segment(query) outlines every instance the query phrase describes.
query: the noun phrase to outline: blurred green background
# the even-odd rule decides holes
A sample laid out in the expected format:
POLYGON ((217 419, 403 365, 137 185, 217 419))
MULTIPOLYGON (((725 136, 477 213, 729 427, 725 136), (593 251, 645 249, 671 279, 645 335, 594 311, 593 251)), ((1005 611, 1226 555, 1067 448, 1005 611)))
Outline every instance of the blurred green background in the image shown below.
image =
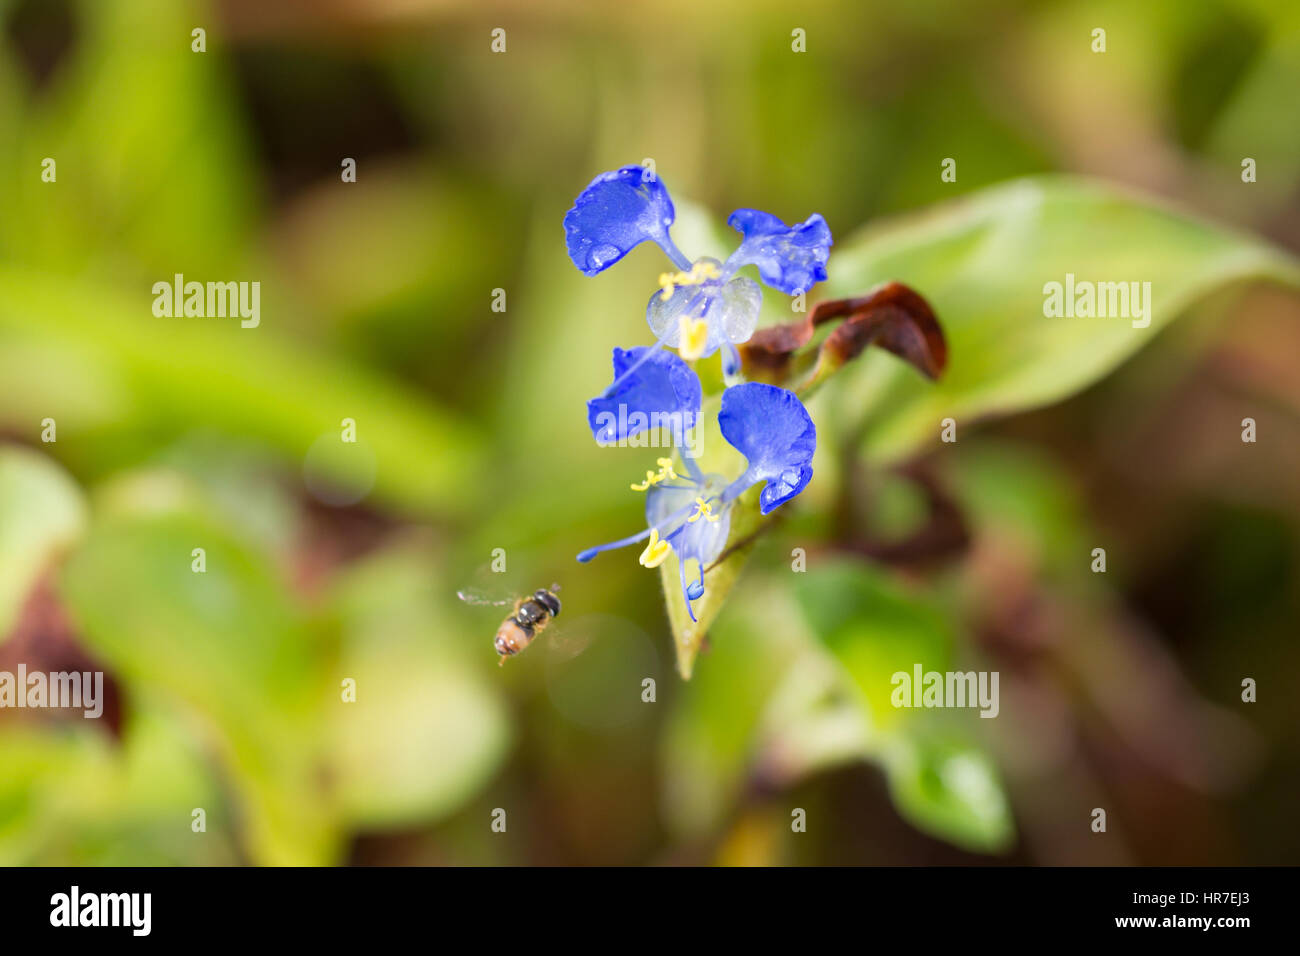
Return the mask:
MULTIPOLYGON (((103 721, 58 712, 0 711, 0 864, 1298 863, 1300 595, 1300 124, 1300 8, 1289 2, 906 3, 632 2, 0 0, 0 670, 104 669, 111 695, 103 721), (636 530, 642 503, 627 490, 654 452, 594 447, 582 404, 608 382, 610 348, 649 342, 642 311, 663 259, 643 248, 599 279, 584 279, 565 257, 561 217, 596 172, 652 158, 678 204, 677 244, 693 256, 725 250, 725 214, 752 205, 794 222, 821 211, 836 236, 824 297, 899 278, 931 299, 950 339, 949 373, 937 387, 882 352, 849 365, 810 404, 820 435, 815 481, 757 547, 687 684, 678 678, 659 582, 624 551, 578 566, 574 553, 636 530), (1044 319, 1041 286, 1065 274, 1154 282, 1153 325, 1044 319), (501 612, 458 603, 458 587, 525 591, 560 582, 565 613, 528 653, 499 670, 490 643, 501 612), (1000 715, 890 707, 888 675, 913 665, 1001 673, 1000 715), (262 322, 153 316, 153 282, 260 281, 262 322), (940 419, 958 420, 957 444, 938 442, 940 419), (1107 574, 1090 573, 1094 547, 1107 549, 1107 574), (1240 701, 1245 677, 1259 681, 1258 703, 1240 701), (1256 419, 1259 441, 1239 440, 1244 417, 1256 419), (1095 807, 1108 810, 1106 834, 1089 829, 1095 807), (356 421, 357 443, 339 442, 342 420, 356 421), (343 158, 357 160, 357 182, 340 181, 343 158)), ((769 291, 764 321, 788 319, 788 301, 769 291)))

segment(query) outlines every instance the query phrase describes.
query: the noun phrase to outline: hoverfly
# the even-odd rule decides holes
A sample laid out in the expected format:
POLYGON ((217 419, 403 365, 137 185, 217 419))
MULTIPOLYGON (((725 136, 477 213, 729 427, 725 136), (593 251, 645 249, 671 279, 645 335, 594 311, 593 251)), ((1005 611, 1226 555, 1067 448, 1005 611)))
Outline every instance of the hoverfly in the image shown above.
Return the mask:
POLYGON ((561 588, 557 583, 548 588, 537 589, 531 596, 514 599, 494 600, 475 590, 462 590, 457 593, 458 598, 468 604, 498 606, 513 604, 513 611, 501 622, 494 639, 494 647, 499 656, 499 665, 503 665, 506 658, 520 653, 544 630, 553 618, 559 615, 562 604, 554 592, 561 588))

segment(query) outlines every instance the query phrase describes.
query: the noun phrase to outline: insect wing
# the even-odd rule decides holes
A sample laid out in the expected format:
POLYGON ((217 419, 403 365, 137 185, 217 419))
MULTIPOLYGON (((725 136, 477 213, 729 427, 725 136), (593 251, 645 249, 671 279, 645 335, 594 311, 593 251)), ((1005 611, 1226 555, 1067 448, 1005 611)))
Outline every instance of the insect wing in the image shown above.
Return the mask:
POLYGON ((517 598, 512 596, 496 595, 484 590, 473 588, 466 588, 458 591, 457 596, 462 602, 476 606, 508 606, 514 604, 517 598))
POLYGON ((547 654, 552 655, 560 659, 570 659, 581 653, 589 646, 591 639, 590 634, 570 629, 552 622, 548 624, 543 634, 539 635, 537 640, 545 643, 547 654))

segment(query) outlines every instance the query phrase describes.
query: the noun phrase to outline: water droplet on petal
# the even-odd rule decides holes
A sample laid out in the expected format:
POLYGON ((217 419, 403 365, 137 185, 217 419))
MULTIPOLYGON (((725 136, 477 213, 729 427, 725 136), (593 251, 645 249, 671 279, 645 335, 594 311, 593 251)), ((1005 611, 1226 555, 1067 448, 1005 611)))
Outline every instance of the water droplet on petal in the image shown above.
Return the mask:
POLYGON ((619 254, 619 250, 616 246, 607 243, 596 247, 589 254, 588 259, 590 267, 595 268, 603 268, 612 261, 618 258, 619 254))

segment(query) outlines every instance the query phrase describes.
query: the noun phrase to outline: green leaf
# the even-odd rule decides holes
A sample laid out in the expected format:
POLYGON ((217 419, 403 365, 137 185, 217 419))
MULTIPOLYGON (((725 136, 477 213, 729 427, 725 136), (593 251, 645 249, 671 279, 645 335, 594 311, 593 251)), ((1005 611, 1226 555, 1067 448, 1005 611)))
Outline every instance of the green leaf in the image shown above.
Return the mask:
POLYGON ((149 694, 132 694, 130 713, 116 741, 97 720, 42 726, 6 721, 0 732, 0 763, 6 770, 0 777, 0 865, 234 865, 240 862, 234 843, 235 823, 216 769, 204 753, 199 733, 173 711, 158 709, 149 694), (206 810, 206 830, 200 839, 191 829, 193 808, 206 810))
POLYGON ((0 447, 0 643, 10 635, 23 605, 37 578, 48 570, 55 559, 75 542, 82 533, 86 510, 81 491, 67 473, 56 463, 37 452, 16 446, 0 447))
POLYGON ((245 845, 258 863, 329 863, 337 853, 339 834, 326 797, 317 710, 323 689, 318 653, 310 642, 305 619, 268 560, 231 536, 220 523, 191 512, 117 514, 96 524, 62 572, 60 589, 84 642, 135 694, 150 693, 186 709, 205 729, 214 752, 221 757, 238 791, 245 845), (206 571, 192 571, 192 550, 204 548, 206 571))
POLYGON ((708 658, 709 664, 682 690, 672 705, 662 739, 663 795, 666 822, 682 839, 701 839, 720 825, 743 792, 753 766, 763 717, 788 672, 810 647, 797 613, 786 594, 772 588, 756 590, 752 599, 744 601, 718 625, 708 658))
POLYGON ((684 839, 702 839, 721 825, 754 783, 760 791, 791 787, 814 773, 864 760, 880 766, 899 814, 919 829, 974 852, 995 853, 1006 849, 1015 835, 1007 800, 989 757, 972 741, 982 720, 973 709, 947 713, 892 708, 892 674, 923 661, 926 669, 950 668, 952 632, 943 609, 859 562, 835 561, 796 575, 795 600, 773 580, 752 589, 745 600, 717 626, 707 667, 684 689, 671 711, 664 738, 664 802, 669 825, 684 839))
POLYGON ((835 248, 823 297, 857 295, 887 279, 906 283, 931 302, 949 344, 948 369, 937 385, 890 357, 870 352, 828 384, 830 404, 840 409, 871 409, 863 435, 866 451, 881 459, 901 458, 938 433, 943 417, 966 423, 982 417, 1010 414, 1061 400, 1094 383, 1155 337, 1159 330, 1203 297, 1235 282, 1265 279, 1300 287, 1300 268, 1294 259, 1256 239, 1194 219, 1152 200, 1099 182, 1056 176, 1011 181, 927 212, 881 223, 835 248), (1150 326, 1136 329, 1129 318, 1046 317, 1044 285, 1066 281, 1066 273, 1090 282, 1151 282, 1150 326))
MULTIPOLYGON (((794 589, 810 628, 841 664, 869 724, 859 755, 881 765, 897 810, 918 828, 960 846, 980 852, 998 852, 1010 845, 1014 832, 1009 807, 990 759, 972 742, 980 716, 976 709, 932 711, 893 706, 894 675, 900 672, 912 675, 917 665, 925 672, 952 669, 953 626, 943 608, 933 599, 904 588, 865 564, 842 560, 799 575, 794 589)), ((848 748, 831 754, 839 760, 853 753, 848 748)))
POLYGON ((102 813, 102 795, 112 784, 114 777, 110 743, 105 735, 79 729, 73 733, 53 733, 9 720, 0 732, 0 764, 5 768, 0 777, 0 865, 28 865, 49 851, 50 845, 77 833, 77 827, 68 825, 102 813))
POLYGON ((271 447, 291 460, 290 474, 301 475, 309 453, 324 435, 337 440, 343 418, 356 420, 358 441, 345 447, 335 440, 318 446, 337 453, 311 456, 323 475, 347 484, 358 474, 374 483, 373 498, 395 507, 422 513, 443 513, 473 493, 482 463, 481 442, 462 422, 418 395, 351 364, 295 345, 276 331, 265 314, 260 327, 241 329, 237 320, 153 317, 148 285, 142 285, 134 299, 47 275, 0 268, 0 380, 6 401, 0 408, 0 424, 30 432, 43 417, 56 418, 60 435, 77 439, 58 447, 77 467, 100 472, 130 464, 168 440, 204 429, 271 447))
POLYGON ((813 570, 795 576, 794 593, 814 635, 839 659, 856 688, 874 729, 890 731, 899 727, 913 712, 892 706, 893 675, 901 671, 910 675, 918 663, 924 671, 943 671, 949 667, 954 639, 952 625, 942 609, 931 599, 918 592, 905 590, 879 571, 864 563, 844 560, 816 566, 813 570))
POLYGON ((1007 849, 1013 841, 1014 829, 1009 806, 996 770, 988 755, 957 736, 932 735, 920 731, 894 737, 885 746, 882 757, 891 797, 900 814, 921 830, 973 852, 994 853, 1007 849))
POLYGON ((401 547, 379 554, 348 570, 335 586, 343 641, 336 677, 356 680, 356 702, 342 703, 337 688, 326 698, 325 722, 330 739, 329 753, 342 811, 351 824, 368 828, 406 825, 433 820, 456 809, 498 769, 511 738, 511 727, 494 673, 489 680, 467 657, 472 648, 482 661, 492 656, 483 634, 456 626, 458 616, 446 605, 451 593, 435 584, 445 578, 420 549, 401 547))
POLYGON ((982 439, 961 445, 947 465, 948 483, 974 533, 1011 549, 1037 573, 1058 583, 1073 580, 1093 581, 1088 561, 1080 558, 1089 554, 1082 507, 1075 477, 1040 449, 1007 441, 982 439))
POLYGON ((226 78, 220 31, 192 0, 136 0, 129 4, 74 4, 70 10, 77 36, 46 94, 23 101, 11 114, 0 108, 0 171, 6 182, 6 215, 0 219, 0 258, 76 275, 99 270, 116 277, 221 270, 247 255, 257 192, 251 151, 238 116, 235 89, 226 78), (191 29, 206 25, 208 53, 191 53, 191 29), (57 181, 49 184, 36 175, 45 156, 57 159, 57 181))

